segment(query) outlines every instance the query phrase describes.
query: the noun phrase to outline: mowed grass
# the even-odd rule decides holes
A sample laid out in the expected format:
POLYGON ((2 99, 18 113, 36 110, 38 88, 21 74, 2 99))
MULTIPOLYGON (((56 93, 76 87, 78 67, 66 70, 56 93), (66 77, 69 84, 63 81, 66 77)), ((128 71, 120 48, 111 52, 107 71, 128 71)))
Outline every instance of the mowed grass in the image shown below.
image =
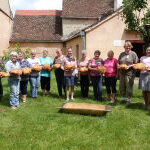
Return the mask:
MULTIPOLYGON (((20 102, 20 108, 17 110, 11 110, 9 106, 9 90, 8 85, 6 79, 2 79, 3 83, 4 91, 4 97, 0 105, 1 110, 2 108, 2 113, 0 113, 0 150, 119 150, 124 149, 131 150, 146 150, 150 149, 150 116, 149 112, 143 109, 143 100, 140 89, 139 91, 135 85, 134 92, 134 96, 132 100, 135 102, 137 102, 127 106, 119 104, 120 96, 117 97, 118 101, 117 103, 111 106, 111 112, 104 116, 99 117, 70 114, 59 113, 58 109, 65 100, 66 99, 57 99, 57 91, 55 78, 53 73, 52 75, 51 84, 51 97, 43 97, 39 87, 39 95, 37 99, 32 99, 28 97, 26 105, 20 102)), ((82 100, 80 97, 80 88, 79 86, 75 88, 75 101, 80 102, 102 104, 109 104, 109 102, 105 101, 101 103, 93 100, 93 96, 92 87, 90 87, 89 100, 82 100)), ((104 98, 106 95, 106 91, 104 86, 103 94, 104 98)))

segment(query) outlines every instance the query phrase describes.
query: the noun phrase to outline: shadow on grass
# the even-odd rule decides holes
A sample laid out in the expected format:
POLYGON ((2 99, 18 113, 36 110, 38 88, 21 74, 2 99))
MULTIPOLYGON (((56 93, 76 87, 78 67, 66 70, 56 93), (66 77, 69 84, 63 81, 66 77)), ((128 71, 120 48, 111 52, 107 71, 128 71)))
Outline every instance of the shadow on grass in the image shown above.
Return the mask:
POLYGON ((126 108, 129 109, 138 109, 145 110, 144 105, 144 104, 140 102, 137 102, 133 103, 126 105, 126 108))
POLYGON ((9 101, 9 94, 5 94, 1 100, 0 103, 0 105, 7 106, 9 107, 10 106, 9 101))

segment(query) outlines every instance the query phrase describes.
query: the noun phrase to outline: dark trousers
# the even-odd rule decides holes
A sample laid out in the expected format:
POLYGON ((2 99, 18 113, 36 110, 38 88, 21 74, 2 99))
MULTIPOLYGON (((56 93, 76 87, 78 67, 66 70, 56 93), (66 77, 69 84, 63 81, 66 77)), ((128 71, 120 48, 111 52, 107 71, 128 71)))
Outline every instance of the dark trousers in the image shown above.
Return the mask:
POLYGON ((117 82, 116 77, 105 77, 105 83, 107 94, 116 93, 116 80, 117 82))
POLYGON ((92 86, 93 84, 94 98, 95 100, 102 101, 102 76, 91 76, 92 86))
POLYGON ((59 96, 62 96, 62 89, 64 89, 64 94, 65 92, 65 88, 64 75, 64 71, 62 69, 59 69, 55 70, 55 75, 57 84, 57 88, 58 90, 59 96))
POLYGON ((41 76, 41 89, 43 90, 50 91, 50 77, 45 77, 41 76))
POLYGON ((0 80, 0 101, 3 95, 3 87, 1 81, 1 77, 0 80))
POLYGON ((22 95, 27 95, 27 90, 28 80, 24 80, 26 81, 20 81, 20 91, 22 95))
POLYGON ((89 79, 88 75, 80 75, 80 83, 81 91, 81 95, 83 98, 87 98, 88 97, 89 87, 89 79))

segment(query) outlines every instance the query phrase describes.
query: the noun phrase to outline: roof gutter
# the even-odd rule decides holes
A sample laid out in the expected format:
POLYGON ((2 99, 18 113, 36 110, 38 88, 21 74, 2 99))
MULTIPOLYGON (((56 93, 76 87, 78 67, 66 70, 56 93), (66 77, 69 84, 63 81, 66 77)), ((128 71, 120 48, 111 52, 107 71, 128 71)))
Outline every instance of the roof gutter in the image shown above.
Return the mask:
POLYGON ((11 40, 8 42, 28 42, 32 43, 36 42, 41 43, 59 43, 64 41, 61 40, 11 40))
POLYGON ((62 16, 60 17, 64 18, 77 19, 98 19, 100 17, 91 17, 83 16, 85 17, 77 16, 62 16))

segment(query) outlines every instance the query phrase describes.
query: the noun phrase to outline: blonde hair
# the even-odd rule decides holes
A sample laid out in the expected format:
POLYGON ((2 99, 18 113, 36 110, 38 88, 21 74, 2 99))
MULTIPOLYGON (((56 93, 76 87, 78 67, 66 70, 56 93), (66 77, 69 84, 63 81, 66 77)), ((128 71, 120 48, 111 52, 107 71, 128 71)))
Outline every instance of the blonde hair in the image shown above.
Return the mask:
POLYGON ((124 47, 128 46, 132 48, 133 48, 133 46, 130 41, 126 41, 124 45, 124 47))
POLYGON ((45 49, 43 50, 43 54, 44 52, 48 53, 48 51, 49 50, 45 49))

